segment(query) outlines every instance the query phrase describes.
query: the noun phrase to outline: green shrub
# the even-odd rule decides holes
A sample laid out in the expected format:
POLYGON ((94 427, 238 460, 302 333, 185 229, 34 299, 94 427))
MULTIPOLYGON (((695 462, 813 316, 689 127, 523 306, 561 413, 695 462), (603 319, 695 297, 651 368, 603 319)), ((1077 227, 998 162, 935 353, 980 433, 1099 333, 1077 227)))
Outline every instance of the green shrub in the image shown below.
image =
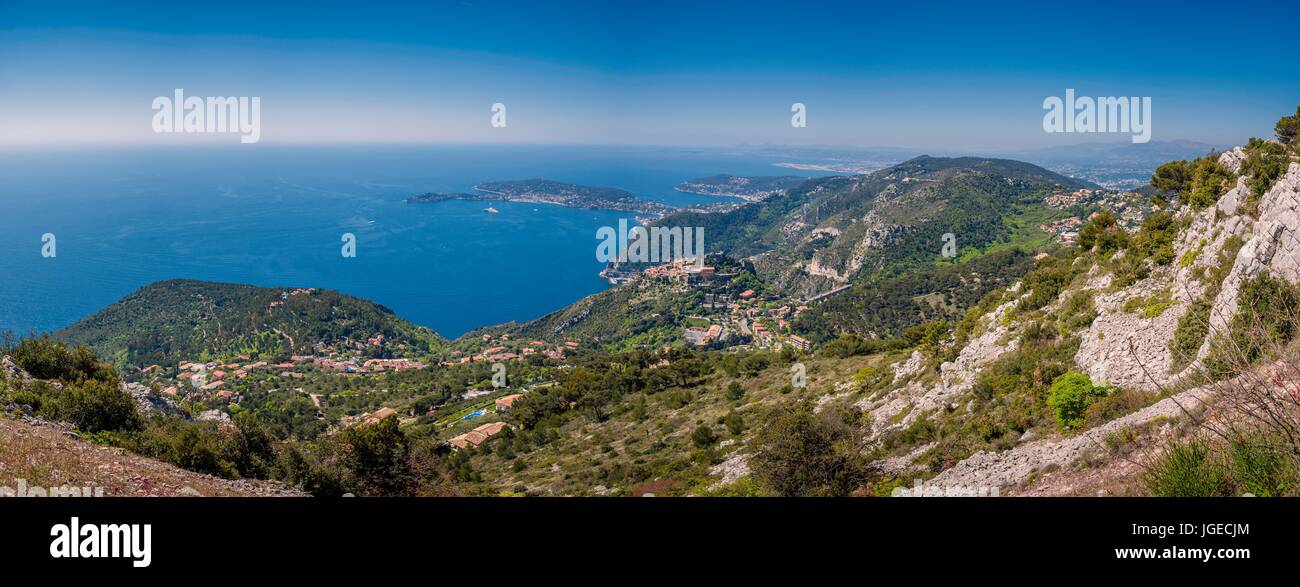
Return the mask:
POLYGON ((1085 411, 1092 402, 1106 395, 1106 388, 1094 386, 1088 376, 1077 372, 1068 372, 1056 378, 1051 385, 1047 402, 1054 414, 1059 427, 1064 430, 1072 430, 1080 428, 1083 424, 1085 411))
POLYGON ((1194 360, 1209 330, 1209 321, 1213 303, 1213 299, 1208 296, 1193 303, 1179 320, 1172 339, 1169 344, 1172 357, 1170 370, 1175 373, 1180 371, 1194 360))
POLYGON ((339 436, 342 446, 342 461, 350 474, 351 484, 364 494, 381 496, 406 494, 409 490, 411 481, 408 468, 410 445, 409 439, 399 429, 395 416, 390 416, 377 423, 346 428, 339 436))
POLYGON ((1232 460, 1232 473, 1244 491, 1248 491, 1259 497, 1290 496, 1300 490, 1300 465, 1296 461, 1295 453, 1287 450, 1291 443, 1283 438, 1272 438, 1263 432, 1250 432, 1237 435, 1231 440, 1230 449, 1232 460))
POLYGON ((1211 155, 1197 159, 1193 165, 1193 178, 1186 197, 1188 203, 1194 210, 1202 210, 1217 203, 1218 199, 1232 187, 1236 179, 1232 172, 1217 161, 1217 155, 1211 155))
POLYGON ((1186 268, 1192 265, 1201 255, 1206 244, 1205 240, 1201 240, 1196 247, 1186 252, 1179 260, 1178 264, 1180 268, 1186 268))
POLYGON ((1092 292, 1087 290, 1081 290, 1070 296, 1061 308, 1058 328, 1059 335, 1067 335, 1088 328, 1097 316, 1092 292))
POLYGON ((860 413, 853 408, 833 405, 816 414, 810 402, 797 402, 777 407, 753 439, 754 452, 750 460, 753 477, 770 492, 783 496, 846 496, 865 481, 866 469, 861 450, 861 432, 860 413))
POLYGON ((1072 263, 1073 259, 1065 259, 1054 257, 1047 257, 1040 261, 1037 267, 1023 278, 1022 283, 1029 293, 1017 304, 1016 309, 1022 312, 1026 312, 1040 309, 1056 299, 1060 293, 1087 264, 1079 263, 1077 267, 1072 263))
POLYGON ((1218 153, 1211 153, 1192 161, 1175 161, 1164 164, 1157 168, 1150 181, 1151 186, 1163 194, 1171 195, 1188 204, 1194 209, 1200 210, 1215 204, 1224 192, 1231 188, 1235 178, 1232 172, 1217 161, 1218 153))
POLYGON ((1124 303, 1123 310, 1128 313, 1140 312, 1145 319, 1151 319, 1159 316, 1174 304, 1171 295, 1168 291, 1162 291, 1149 296, 1140 296, 1131 298, 1124 303))
POLYGON ((276 459, 274 448, 275 439, 257 419, 247 412, 241 412, 234 417, 236 428, 228 442, 228 456, 242 477, 265 478, 269 472, 276 459))
POLYGON ((1230 444, 1230 451, 1233 464, 1232 473, 1244 490, 1261 497, 1282 496, 1295 495, 1300 486, 1300 470, 1293 454, 1280 448, 1289 445, 1285 440, 1279 442, 1260 433, 1235 437, 1230 444))
POLYGON ((1150 214, 1143 222, 1139 230, 1130 243, 1127 255, 1137 260, 1148 259, 1158 265, 1168 265, 1174 260, 1173 244, 1178 232, 1178 227, 1172 213, 1161 211, 1150 214))
POLYGON ((135 430, 141 427, 142 422, 132 397, 115 382, 110 382, 88 379, 67 386, 53 395, 53 402, 47 401, 44 410, 46 416, 52 419, 73 423, 80 431, 92 432, 123 430, 135 430))
POLYGON ((72 348, 47 336, 35 338, 26 338, 8 352, 20 367, 37 379, 53 380, 65 383, 74 383, 87 379, 103 381, 115 381, 117 377, 111 366, 102 362, 91 348, 84 345, 72 348))
POLYGON ((745 391, 742 385, 734 380, 726 386, 725 395, 726 399, 733 401, 741 400, 745 395, 745 391))
POLYGON ((745 431, 744 419, 742 415, 734 411, 728 413, 725 417, 723 422, 731 435, 738 437, 745 431))
MULTIPOLYGON (((336 470, 323 464, 312 455, 305 453, 295 446, 291 445, 281 452, 276 467, 280 479, 316 497, 337 497, 346 492, 341 477, 336 470)), ((515 463, 522 463, 521 459, 515 463)))
POLYGON ((1173 445, 1146 470, 1142 480, 1152 495, 1164 497, 1200 497, 1232 495, 1232 483, 1228 469, 1204 441, 1194 440, 1186 443, 1173 445))
POLYGON ((711 446, 717 442, 718 438, 709 426, 701 425, 694 429, 691 435, 692 441, 697 448, 705 448, 711 446))
POLYGON ((1151 404, 1154 398, 1152 394, 1144 392, 1126 389, 1117 389, 1110 391, 1103 396, 1099 397, 1084 410, 1083 417, 1083 428, 1093 428, 1134 412, 1151 404))
POLYGON ((1168 194, 1179 195, 1189 191, 1193 175, 1192 164, 1184 160, 1167 162, 1156 169, 1150 180, 1150 185, 1157 190, 1168 194))

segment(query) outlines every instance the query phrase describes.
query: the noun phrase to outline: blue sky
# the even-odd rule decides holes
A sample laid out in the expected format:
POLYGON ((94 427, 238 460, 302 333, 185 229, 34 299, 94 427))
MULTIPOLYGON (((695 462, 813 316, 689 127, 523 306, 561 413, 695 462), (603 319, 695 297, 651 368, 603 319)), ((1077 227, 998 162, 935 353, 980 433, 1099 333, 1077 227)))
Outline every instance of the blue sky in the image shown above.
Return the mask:
POLYGON ((264 140, 268 142, 469 142, 596 143, 718 146, 751 143, 962 149, 1009 149, 1124 138, 1111 135, 1055 135, 1042 132, 1042 100, 1073 88, 1082 96, 1152 96, 1153 139, 1237 144, 1254 135, 1269 135, 1274 121, 1300 104, 1300 66, 1294 38, 1300 3, 1239 1, 1229 5, 1191 1, 1136 4, 1037 2, 987 3, 759 2, 367 2, 195 3, 0 1, 0 144, 158 143, 179 138, 151 132, 151 99, 183 87, 189 95, 261 96, 264 140), (508 128, 492 128, 488 123, 494 101, 508 105, 508 128), (790 128, 790 104, 807 104, 808 127, 790 128))

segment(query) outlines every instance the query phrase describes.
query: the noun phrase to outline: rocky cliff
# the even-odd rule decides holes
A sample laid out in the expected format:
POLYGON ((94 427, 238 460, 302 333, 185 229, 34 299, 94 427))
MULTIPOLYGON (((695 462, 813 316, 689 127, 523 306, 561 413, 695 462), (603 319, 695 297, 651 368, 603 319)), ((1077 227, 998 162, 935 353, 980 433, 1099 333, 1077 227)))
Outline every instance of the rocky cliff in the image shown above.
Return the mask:
MULTIPOLYGON (((1218 155, 1218 163, 1237 176, 1213 204, 1198 210, 1187 204, 1170 206, 1177 233, 1172 242, 1172 263, 1132 258, 1134 246, 1105 259, 1085 254, 1074 257, 1058 295, 1041 309, 1024 309, 1033 289, 1020 282, 999 295, 996 306, 974 319, 975 328, 959 346, 926 359, 919 352, 894 364, 894 383, 887 391, 873 393, 856 404, 865 412, 876 453, 890 455, 875 462, 880 471, 926 476, 931 484, 1000 487, 1003 493, 1085 493, 1119 491, 1113 483, 1078 483, 1078 475, 1054 485, 1044 479, 1081 468, 1132 476, 1136 475, 1113 445, 1115 435, 1145 439, 1145 447, 1174 432, 1179 421, 1198 414, 1213 399, 1214 387, 1194 377, 1236 314, 1243 285, 1261 273, 1300 285, 1300 164, 1295 158, 1272 186, 1249 205, 1250 185, 1243 164, 1247 152, 1239 148, 1218 155), (1024 339, 1037 340, 1044 325, 1054 330, 1057 347, 1072 351, 1064 367, 1086 374, 1097 385, 1111 389, 1112 397, 1138 398, 1108 420, 1082 430, 1062 431, 1040 425, 1019 425, 1020 430, 1000 430, 998 424, 1014 420, 1003 413, 1016 402, 1043 404, 1045 396, 1005 400, 1001 391, 975 390, 978 380, 1009 376, 1015 370, 1004 365, 996 374, 985 372, 1002 358, 1013 357, 1024 339), (1201 337, 1181 343, 1192 349, 1191 356, 1177 356, 1172 341, 1179 335, 1201 337), (1180 330, 1180 323, 1200 318, 1209 322, 1207 328, 1180 330), (964 430, 976 439, 964 444, 951 438, 964 430), (1090 301, 1092 307, 1080 313, 1080 300, 1090 301), (1085 314, 1082 321, 1072 324, 1070 314, 1085 314), (1121 266, 1141 268, 1125 274, 1121 266)), ((1023 377, 1045 379, 1038 389, 1046 389, 1052 367, 1020 365, 1023 377)))

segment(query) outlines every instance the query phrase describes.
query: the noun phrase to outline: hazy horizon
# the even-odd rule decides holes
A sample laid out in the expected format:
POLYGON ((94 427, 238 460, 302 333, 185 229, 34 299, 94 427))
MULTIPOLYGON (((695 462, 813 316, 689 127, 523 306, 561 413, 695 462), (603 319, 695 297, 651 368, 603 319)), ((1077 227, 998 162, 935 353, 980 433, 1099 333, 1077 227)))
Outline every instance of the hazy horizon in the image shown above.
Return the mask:
POLYGON ((755 4, 619 6, 442 3, 367 7, 364 13, 340 4, 180 6, 163 14, 87 4, 57 8, 19 0, 0 5, 0 145, 131 144, 166 145, 229 143, 230 135, 156 134, 150 124, 153 99, 183 88, 187 96, 250 96, 261 98, 261 139, 272 144, 531 144, 707 147, 729 148, 747 144, 990 152, 1123 140, 1126 135, 1043 132, 1043 100, 1073 89, 1080 96, 1150 96, 1154 142, 1187 140, 1220 145, 1244 143, 1249 136, 1269 136, 1278 112, 1291 111, 1300 93, 1300 65, 1288 57, 1285 35, 1256 35, 1256 29, 1296 20, 1300 7, 1284 3, 1238 13, 1239 26, 1221 27, 1213 13, 1185 3, 1131 9, 1097 30, 1077 26, 1069 8, 1052 6, 989 7, 941 3, 924 15, 903 7, 755 4), (1219 35, 1210 52, 1187 44, 1194 31, 1211 29, 1219 35), (493 103, 508 107, 508 125, 500 129, 488 123, 493 103), (805 104, 807 127, 791 127, 791 107, 805 104), (1251 60, 1241 59, 1236 48, 1251 46, 1251 60), (982 39, 977 47, 962 40, 972 32, 982 39))

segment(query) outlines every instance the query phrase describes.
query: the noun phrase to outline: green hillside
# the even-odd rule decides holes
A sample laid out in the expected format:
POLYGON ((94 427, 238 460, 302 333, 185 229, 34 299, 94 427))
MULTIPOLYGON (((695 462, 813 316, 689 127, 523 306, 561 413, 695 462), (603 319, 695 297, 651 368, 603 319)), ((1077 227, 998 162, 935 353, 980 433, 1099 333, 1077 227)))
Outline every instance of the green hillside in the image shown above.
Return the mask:
POLYGON ((139 367, 214 356, 246 354, 268 360, 328 348, 351 348, 373 357, 424 355, 442 346, 444 340, 434 332, 399 318, 382 305, 329 290, 297 288, 273 288, 189 280, 170 280, 149 284, 104 309, 56 333, 58 339, 91 345, 104 357, 120 365, 139 367), (370 342, 381 334, 384 338, 376 344, 370 342))

